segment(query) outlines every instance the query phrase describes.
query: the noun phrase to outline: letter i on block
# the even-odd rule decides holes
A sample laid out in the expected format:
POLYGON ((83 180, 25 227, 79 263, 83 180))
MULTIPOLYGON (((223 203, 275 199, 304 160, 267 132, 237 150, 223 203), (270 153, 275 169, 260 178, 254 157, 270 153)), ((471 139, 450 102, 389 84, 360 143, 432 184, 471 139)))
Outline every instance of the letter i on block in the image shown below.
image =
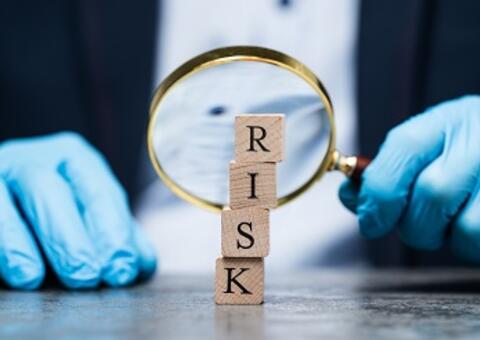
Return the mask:
POLYGON ((230 198, 230 206, 231 210, 249 207, 258 207, 266 209, 274 208, 277 204, 276 181, 276 163, 240 163, 233 161, 230 164, 230 184, 229 188, 230 198))

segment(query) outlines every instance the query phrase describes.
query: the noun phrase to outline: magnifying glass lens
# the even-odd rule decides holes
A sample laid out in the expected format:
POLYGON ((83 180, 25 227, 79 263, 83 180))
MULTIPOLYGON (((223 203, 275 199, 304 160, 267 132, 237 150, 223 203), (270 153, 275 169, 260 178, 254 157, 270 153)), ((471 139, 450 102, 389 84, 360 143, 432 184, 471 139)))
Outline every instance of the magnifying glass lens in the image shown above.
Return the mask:
POLYGON ((179 187, 193 195, 208 201, 224 205, 228 204, 228 170, 230 161, 234 159, 234 116, 240 114, 285 113, 286 125, 285 141, 286 149, 285 161, 279 164, 277 176, 277 192, 280 197, 287 195, 300 187, 313 176, 328 153, 330 136, 332 129, 327 111, 321 99, 308 83, 290 71, 265 62, 243 61, 230 62, 203 69, 190 75, 171 87, 155 110, 156 117, 152 132, 153 149, 156 158, 163 170, 179 187))

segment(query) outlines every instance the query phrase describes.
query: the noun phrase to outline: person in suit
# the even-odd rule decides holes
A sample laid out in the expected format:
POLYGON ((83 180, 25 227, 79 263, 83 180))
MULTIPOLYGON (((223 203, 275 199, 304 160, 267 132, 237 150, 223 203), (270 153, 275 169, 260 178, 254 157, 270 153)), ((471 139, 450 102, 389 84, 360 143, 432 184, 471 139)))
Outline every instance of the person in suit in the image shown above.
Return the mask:
MULTIPOLYGON (((142 157, 144 129, 153 82, 158 22, 166 18, 162 14, 163 2, 143 1, 133 5, 126 1, 54 1, 46 3, 19 1, 5 4, 0 16, 0 72, 1 76, 0 109, 2 117, 0 128, 0 276, 11 288, 36 289, 43 283, 47 269, 51 269, 65 286, 71 288, 91 288, 99 285, 122 286, 152 275, 157 265, 154 251, 142 234, 129 208, 129 199, 135 201, 140 193, 137 173, 142 157)), ((339 192, 345 205, 358 215, 361 233, 370 238, 377 238, 397 229, 404 243, 413 248, 432 250, 448 243, 459 257, 475 262, 480 261, 479 155, 477 149, 480 127, 478 95, 452 100, 462 95, 480 93, 480 80, 477 63, 480 56, 478 5, 475 1, 404 1, 399 3, 365 0, 360 3, 355 58, 356 106, 360 152, 375 159, 365 173, 360 189, 346 182, 339 192), (395 126, 382 147, 378 152, 386 134, 395 126), (408 116, 426 111, 402 124, 408 116)), ((405 248, 393 236, 369 243, 369 255, 374 264, 418 264, 431 263, 429 256, 405 248)), ((294 6, 294 1, 279 1, 281 7, 294 6)), ((435 252, 435 262, 441 261, 435 252)))

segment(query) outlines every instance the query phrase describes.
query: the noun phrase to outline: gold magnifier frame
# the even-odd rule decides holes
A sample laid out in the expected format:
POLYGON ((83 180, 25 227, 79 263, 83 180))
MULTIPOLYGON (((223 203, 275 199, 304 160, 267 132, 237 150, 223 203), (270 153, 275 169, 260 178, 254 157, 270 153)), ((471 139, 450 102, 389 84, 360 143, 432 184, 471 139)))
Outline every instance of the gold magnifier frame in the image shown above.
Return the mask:
POLYGON ((218 213, 224 208, 224 204, 207 200, 188 191, 172 179, 164 169, 157 157, 154 146, 153 136, 160 105, 169 92, 178 84, 198 72, 218 65, 242 61, 261 62, 274 65, 291 72, 305 81, 320 97, 327 113, 330 126, 330 133, 326 155, 310 178, 295 190, 278 199, 277 206, 281 206, 298 197, 311 187, 327 170, 340 170, 348 176, 353 178, 357 177, 358 170, 363 170, 363 162, 359 162, 360 158, 352 156, 348 157, 344 156, 335 149, 335 141, 336 133, 333 112, 333 107, 329 95, 321 82, 308 67, 297 60, 281 52, 261 47, 251 46, 232 46, 212 50, 199 55, 181 65, 163 80, 155 91, 149 110, 149 120, 147 130, 147 143, 149 156, 155 170, 165 185, 181 198, 195 205, 218 213), (361 164, 362 169, 358 169, 361 164))

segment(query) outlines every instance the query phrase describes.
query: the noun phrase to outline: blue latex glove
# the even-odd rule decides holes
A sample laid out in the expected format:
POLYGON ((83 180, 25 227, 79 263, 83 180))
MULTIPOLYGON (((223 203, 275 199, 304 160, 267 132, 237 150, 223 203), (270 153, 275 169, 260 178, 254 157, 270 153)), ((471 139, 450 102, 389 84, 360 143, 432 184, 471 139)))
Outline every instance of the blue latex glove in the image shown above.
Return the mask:
POLYGON ((393 129, 388 135, 377 156, 367 168, 362 177, 362 182, 359 192, 351 182, 347 182, 342 185, 339 195, 343 203, 358 215, 361 233, 369 238, 381 237, 396 227, 403 242, 410 246, 418 249, 433 250, 439 248, 446 240, 450 242, 453 252, 460 257, 473 262, 480 263, 480 96, 468 96, 442 103, 410 119, 393 129))
POLYGON ((89 288, 98 286, 102 282, 110 286, 121 286, 129 284, 139 277, 148 277, 155 271, 156 263, 154 251, 142 235, 129 209, 126 194, 102 156, 79 135, 72 133, 61 133, 49 136, 8 141, 0 144, 0 277, 11 287, 21 289, 35 289, 42 283, 48 263, 64 285, 69 288, 89 288), (42 259, 40 248, 45 255, 47 262, 42 259))

